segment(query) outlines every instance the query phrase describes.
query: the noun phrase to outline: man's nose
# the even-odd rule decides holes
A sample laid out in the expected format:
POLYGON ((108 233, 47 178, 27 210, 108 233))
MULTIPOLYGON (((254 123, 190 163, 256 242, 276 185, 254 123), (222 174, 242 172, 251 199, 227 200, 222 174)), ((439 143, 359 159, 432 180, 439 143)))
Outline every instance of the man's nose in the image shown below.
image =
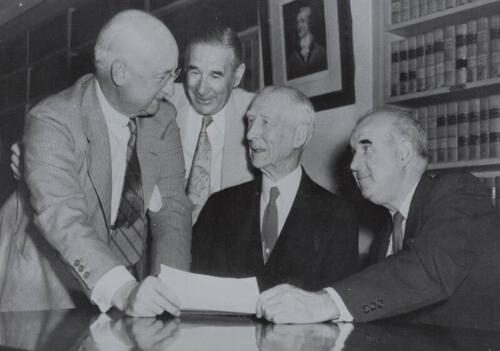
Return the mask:
POLYGON ((175 90, 174 86, 174 82, 173 80, 168 82, 163 86, 162 90, 163 94, 164 94, 167 96, 172 96, 175 90))
POLYGON ((354 153, 352 159, 350 166, 351 171, 355 172, 358 171, 360 163, 360 158, 357 153, 354 153))
POLYGON ((201 95, 204 95, 208 90, 208 84, 206 78, 202 77, 199 81, 196 88, 197 92, 201 95))

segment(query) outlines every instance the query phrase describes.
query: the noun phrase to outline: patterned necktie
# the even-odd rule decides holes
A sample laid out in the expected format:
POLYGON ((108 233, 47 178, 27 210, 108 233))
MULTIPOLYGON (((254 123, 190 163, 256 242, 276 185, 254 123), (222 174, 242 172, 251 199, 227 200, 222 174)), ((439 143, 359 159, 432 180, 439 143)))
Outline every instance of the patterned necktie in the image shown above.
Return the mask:
POLYGON ((186 193, 194 205, 192 217, 193 217, 193 224, 195 223, 202 208, 210 194, 210 174, 211 152, 211 144, 207 132, 207 128, 213 120, 212 116, 203 116, 202 126, 200 132, 191 168, 186 187, 186 193))
POLYGON ((144 226, 144 205, 141 175, 139 162, 136 149, 137 130, 135 118, 129 120, 128 126, 130 131, 130 137, 127 146, 127 154, 126 158, 127 164, 121 198, 120 204, 115 222, 111 228, 113 232, 111 236, 113 244, 125 259, 129 266, 136 263, 139 259, 141 255, 143 247, 142 233, 144 226))
POLYGON ((402 249, 403 245, 403 232, 402 223, 404 219, 403 215, 399 212, 396 212, 393 217, 393 231, 392 236, 393 254, 394 254, 402 249))
POLYGON ((273 249, 278 237, 278 211, 276 201, 280 193, 278 187, 272 187, 270 190, 269 201, 265 209, 263 217, 262 232, 262 239, 264 250, 264 262, 266 262, 270 255, 273 249))

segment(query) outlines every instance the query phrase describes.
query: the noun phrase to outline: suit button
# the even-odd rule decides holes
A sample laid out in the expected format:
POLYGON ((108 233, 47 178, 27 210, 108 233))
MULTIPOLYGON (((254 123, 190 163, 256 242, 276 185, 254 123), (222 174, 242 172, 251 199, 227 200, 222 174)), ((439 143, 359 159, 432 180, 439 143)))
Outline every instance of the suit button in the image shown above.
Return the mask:
POLYGON ((364 311, 365 314, 370 312, 370 307, 368 305, 364 305, 363 307, 364 311))
POLYGON ((83 272, 84 268, 83 264, 82 266, 81 264, 78 268, 79 273, 80 272, 83 272))
POLYGON ((383 307, 383 300, 377 300, 377 305, 379 308, 383 307))
POLYGON ((86 280, 89 276, 89 272, 87 270, 83 275, 83 276, 86 280))
POLYGON ((372 302, 370 305, 370 308, 373 312, 376 308, 376 304, 372 302))
POLYGON ((75 265, 73 266, 79 266, 80 262, 78 259, 76 259, 73 264, 75 265))

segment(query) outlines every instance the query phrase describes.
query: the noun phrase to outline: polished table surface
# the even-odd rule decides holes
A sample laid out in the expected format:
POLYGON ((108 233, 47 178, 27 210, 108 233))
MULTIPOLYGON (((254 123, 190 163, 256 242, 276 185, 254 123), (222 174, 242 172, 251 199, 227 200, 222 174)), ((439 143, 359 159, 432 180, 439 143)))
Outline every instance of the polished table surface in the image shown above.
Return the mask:
POLYGON ((406 325, 386 323, 349 324, 337 325, 329 323, 306 325, 275 325, 244 317, 184 316, 179 319, 163 318, 122 318, 119 314, 99 315, 96 311, 74 310, 59 311, 0 313, 0 350, 100 350, 104 351, 123 350, 213 350, 221 351, 230 350, 244 351, 249 350, 371 350, 500 350, 500 331, 493 331, 458 329, 429 326, 406 325))

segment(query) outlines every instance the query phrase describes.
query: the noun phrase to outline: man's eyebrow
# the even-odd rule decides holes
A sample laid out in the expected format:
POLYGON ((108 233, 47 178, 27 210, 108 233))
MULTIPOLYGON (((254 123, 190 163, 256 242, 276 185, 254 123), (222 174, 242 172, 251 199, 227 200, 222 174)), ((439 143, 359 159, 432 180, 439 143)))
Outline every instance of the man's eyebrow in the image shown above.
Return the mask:
POLYGON ((372 143, 372 141, 368 139, 361 139, 358 143, 358 144, 367 145, 371 145, 372 143))

